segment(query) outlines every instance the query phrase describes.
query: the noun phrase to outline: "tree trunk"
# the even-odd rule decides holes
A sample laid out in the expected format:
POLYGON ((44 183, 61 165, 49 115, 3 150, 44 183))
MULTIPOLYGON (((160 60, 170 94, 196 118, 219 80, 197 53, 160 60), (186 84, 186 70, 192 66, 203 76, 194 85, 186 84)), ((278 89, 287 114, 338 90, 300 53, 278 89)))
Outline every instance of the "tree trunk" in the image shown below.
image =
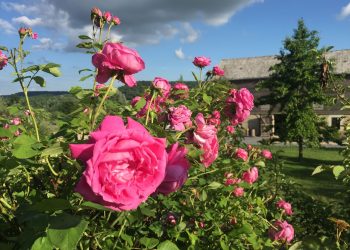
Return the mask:
POLYGON ((299 152, 298 159, 300 162, 303 158, 303 138, 301 137, 299 137, 298 142, 298 150, 299 152))

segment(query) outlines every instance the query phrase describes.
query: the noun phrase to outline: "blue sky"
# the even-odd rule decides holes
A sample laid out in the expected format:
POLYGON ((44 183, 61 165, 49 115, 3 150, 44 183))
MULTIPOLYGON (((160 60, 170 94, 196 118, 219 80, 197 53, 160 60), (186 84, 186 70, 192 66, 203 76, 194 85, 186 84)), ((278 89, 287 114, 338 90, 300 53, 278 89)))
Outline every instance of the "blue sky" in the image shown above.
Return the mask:
MULTIPOLYGON (((91 82, 79 82, 78 70, 91 66, 91 57, 74 49, 76 35, 88 33, 90 9, 95 6, 108 10, 120 17, 122 23, 114 32, 114 38, 120 38, 140 53, 146 64, 146 69, 135 76, 139 80, 152 80, 157 75, 172 80, 177 80, 181 74, 187 80, 191 80, 191 72, 194 68, 191 63, 194 56, 204 55, 212 58, 212 66, 219 64, 221 59, 226 58, 247 57, 277 54, 282 46, 282 40, 293 32, 299 18, 303 18, 308 28, 319 31, 322 45, 332 45, 337 50, 350 48, 350 0, 229 0, 214 1, 204 0, 118 0, 95 1, 91 0, 47 0, 0 1, 0 44, 9 47, 17 46, 18 38, 16 31, 20 26, 32 26, 33 30, 39 33, 39 40, 27 40, 25 47, 33 52, 27 59, 29 63, 55 62, 62 65, 62 78, 47 77, 47 87, 43 89, 35 85, 33 90, 68 90, 71 86, 78 85, 90 88, 91 82)), ((0 94, 8 94, 20 91, 20 87, 10 81, 13 79, 11 67, 6 67, 0 74, 0 94)))

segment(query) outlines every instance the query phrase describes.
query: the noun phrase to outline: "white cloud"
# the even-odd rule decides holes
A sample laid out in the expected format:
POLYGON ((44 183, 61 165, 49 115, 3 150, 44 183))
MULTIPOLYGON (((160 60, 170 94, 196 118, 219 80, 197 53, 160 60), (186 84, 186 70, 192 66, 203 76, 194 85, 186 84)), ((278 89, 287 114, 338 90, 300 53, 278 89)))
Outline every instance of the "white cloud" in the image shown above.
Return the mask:
POLYGON ((34 5, 28 5, 11 2, 1 2, 1 8, 8 11, 15 11, 22 14, 29 13, 37 12, 38 11, 38 7, 34 5))
POLYGON ((184 32, 186 36, 183 38, 181 38, 181 42, 186 43, 184 42, 191 43, 192 43, 196 41, 199 37, 199 31, 194 29, 190 24, 190 23, 187 22, 183 24, 183 26, 184 32))
POLYGON ((0 28, 3 32, 4 30, 4 33, 10 34, 15 33, 16 30, 12 24, 7 21, 0 18, 0 28))
POLYGON ((44 37, 39 39, 39 44, 34 45, 33 44, 32 49, 41 50, 60 50, 64 48, 64 44, 55 42, 52 39, 44 37))
POLYGON ((177 58, 182 59, 182 60, 185 59, 185 55, 183 51, 182 52, 182 48, 178 48, 180 49, 175 50, 175 54, 177 58))
POLYGON ((350 16, 350 3, 347 4, 347 5, 342 8, 341 13, 337 16, 341 19, 343 19, 349 16, 350 16))
POLYGON ((39 25, 43 25, 43 22, 41 18, 37 18, 31 19, 26 16, 20 16, 22 17, 12 18, 12 22, 25 25, 26 26, 32 27, 35 26, 39 25))

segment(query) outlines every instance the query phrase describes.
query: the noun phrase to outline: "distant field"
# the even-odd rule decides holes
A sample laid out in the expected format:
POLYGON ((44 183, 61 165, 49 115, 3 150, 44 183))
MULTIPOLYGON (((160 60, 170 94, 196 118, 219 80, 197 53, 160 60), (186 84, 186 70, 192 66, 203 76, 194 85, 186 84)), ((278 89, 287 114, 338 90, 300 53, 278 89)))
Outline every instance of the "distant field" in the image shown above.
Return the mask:
POLYGON ((300 162, 298 160, 298 151, 297 147, 285 146, 287 147, 271 147, 271 151, 274 153, 279 150, 284 150, 280 154, 281 158, 285 161, 283 172, 288 176, 292 178, 296 183, 300 184, 303 190, 314 198, 324 201, 341 200, 342 196, 341 194, 344 190, 342 183, 340 181, 336 181, 331 172, 324 172, 313 176, 311 175, 315 167, 322 165, 338 165, 342 163, 342 157, 340 154, 341 149, 330 149, 326 148, 314 149, 305 149, 304 154, 304 160, 300 162))

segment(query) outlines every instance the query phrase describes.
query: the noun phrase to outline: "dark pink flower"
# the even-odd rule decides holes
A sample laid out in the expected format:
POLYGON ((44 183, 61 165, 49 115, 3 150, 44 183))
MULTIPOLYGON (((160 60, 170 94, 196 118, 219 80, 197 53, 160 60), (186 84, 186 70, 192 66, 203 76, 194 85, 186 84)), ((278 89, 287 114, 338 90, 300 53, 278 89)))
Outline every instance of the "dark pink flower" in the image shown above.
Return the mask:
POLYGON ((107 12, 104 12, 103 17, 104 20, 109 23, 110 21, 111 23, 112 17, 112 16, 110 12, 109 11, 105 11, 107 12))
POLYGON ((225 185, 227 186, 231 185, 238 184, 241 182, 241 179, 237 178, 228 178, 227 180, 226 178, 225 185))
POLYGON ((236 150, 236 158, 239 158, 245 161, 249 160, 248 159, 248 155, 247 151, 243 150, 245 149, 239 148, 236 150))
POLYGON ((288 242, 288 243, 293 240, 294 236, 294 229, 292 225, 285 221, 278 220, 273 223, 273 226, 275 227, 271 227, 269 230, 269 236, 272 240, 277 241, 288 242))
POLYGON ((38 33, 34 32, 31 34, 31 38, 35 40, 38 39, 38 33))
POLYGON ((198 67, 201 68, 205 67, 209 65, 210 65, 211 61, 210 58, 209 58, 202 56, 197 56, 199 57, 195 57, 193 61, 193 64, 198 67))
POLYGON ((240 187, 236 187, 233 192, 233 193, 236 197, 240 197, 244 195, 244 188, 240 187))
POLYGON ((130 87, 136 86, 136 81, 132 75, 144 69, 145 65, 142 59, 138 53, 134 50, 127 47, 120 43, 107 42, 102 51, 93 55, 92 60, 93 65, 98 69, 98 73, 96 77, 96 81, 100 83, 104 83, 108 81, 113 75, 118 74, 118 79, 130 87))
POLYGON ((1 49, 0 52, 0 70, 1 70, 7 65, 8 61, 8 59, 6 55, 2 53, 1 49))
POLYGON ((258 176, 258 169, 257 167, 253 167, 246 171, 242 174, 242 179, 246 182, 250 184, 254 183, 258 178, 259 174, 258 176))
POLYGON ((171 86, 168 81, 168 80, 165 79, 160 77, 155 77, 155 78, 152 83, 152 85, 154 88, 159 90, 162 96, 163 97, 167 98, 169 95, 171 90, 171 86))
POLYGON ((165 177, 162 183, 158 187, 156 192, 161 193, 167 195, 180 189, 187 179, 188 177, 188 172, 190 165, 189 161, 186 159, 187 149, 184 147, 179 147, 178 143, 174 143, 171 147, 168 153, 168 159, 166 167, 166 172, 165 177))
POLYGON ((169 113, 168 117, 171 125, 171 128, 177 131, 182 131, 186 129, 188 127, 192 126, 191 116, 192 114, 191 110, 189 110, 186 106, 182 105, 177 106, 179 107, 170 107, 169 109, 169 113))
POLYGON ((272 159, 272 153, 268 150, 262 150, 261 155, 262 153, 262 156, 266 159, 272 159))
POLYGON ((232 125, 236 125, 243 122, 245 120, 249 117, 250 113, 254 106, 254 97, 247 88, 243 88, 238 91, 234 89, 229 90, 229 95, 226 100, 225 112, 227 116, 228 116, 230 120, 232 125))
POLYGON ((227 125, 226 129, 228 133, 232 134, 236 131, 235 130, 234 126, 230 126, 232 125, 228 126, 227 125))
POLYGON ((224 76, 224 70, 222 69, 218 66, 214 66, 212 71, 213 73, 213 75, 222 76, 224 76))
POLYGON ((98 203, 107 207, 118 211, 135 209, 151 195, 164 180, 167 159, 167 154, 165 148, 166 143, 165 139, 152 137, 149 133, 141 124, 128 117, 127 127, 120 116, 106 116, 97 130, 91 133, 89 141, 85 144, 69 144, 73 159, 74 158, 78 159, 86 164, 86 168, 75 190, 80 193, 85 199, 98 203))
POLYGON ((113 16, 112 21, 114 25, 120 25, 120 23, 121 23, 119 18, 117 16, 113 16))
POLYGON ((91 15, 92 19, 95 17, 102 17, 102 12, 99 8, 95 7, 94 6, 91 10, 91 15))
POLYGON ((189 93, 189 88, 186 84, 182 83, 176 83, 173 87, 174 97, 178 99, 184 99, 188 97, 189 93))
POLYGON ((18 117, 16 117, 10 120, 11 124, 16 125, 20 125, 21 123, 21 119, 18 117))
POLYGON ((292 215, 293 213, 291 204, 283 200, 281 200, 276 203, 276 207, 283 209, 287 215, 292 215))

